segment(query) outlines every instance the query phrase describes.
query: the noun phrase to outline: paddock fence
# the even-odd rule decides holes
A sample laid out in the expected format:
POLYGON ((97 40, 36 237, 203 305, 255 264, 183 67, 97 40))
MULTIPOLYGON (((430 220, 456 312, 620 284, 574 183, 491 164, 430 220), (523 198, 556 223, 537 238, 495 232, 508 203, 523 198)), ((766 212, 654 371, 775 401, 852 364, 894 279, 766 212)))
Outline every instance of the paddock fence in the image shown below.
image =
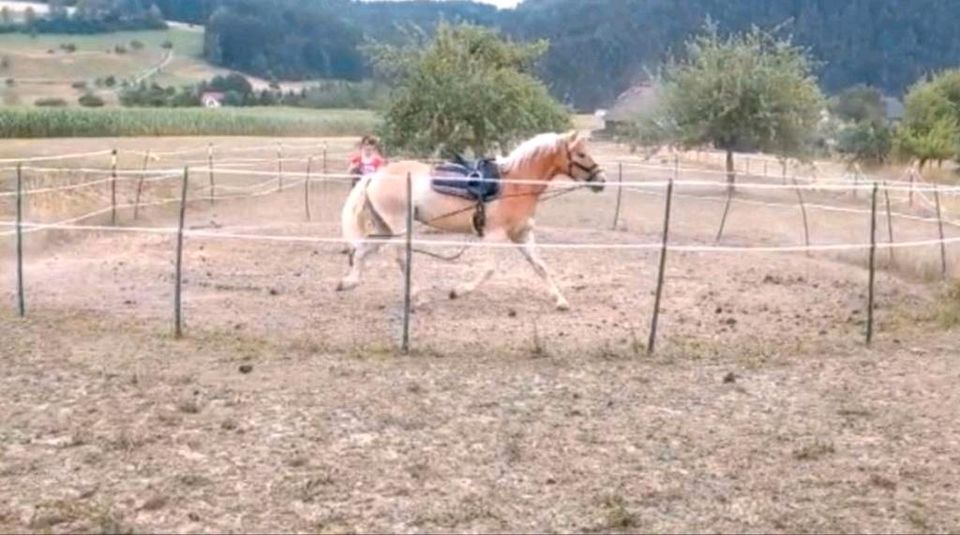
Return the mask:
MULTIPOLYGON (((767 159, 747 160, 733 187, 726 182, 727 172, 702 166, 700 156, 665 163, 625 156, 601 161, 616 199, 609 206, 604 229, 614 232, 621 228, 629 206, 624 196, 662 197, 662 217, 651 215, 650 220, 662 219, 656 240, 593 242, 551 241, 538 243, 537 248, 576 251, 652 251, 658 255, 657 276, 651 283, 655 297, 645 350, 655 352, 661 307, 668 288, 665 277, 671 253, 748 255, 764 253, 805 254, 844 251, 865 255, 869 279, 865 285, 867 318, 863 337, 868 345, 873 340, 877 258, 884 251, 892 261, 897 251, 935 247, 939 252, 941 278, 950 276, 948 249, 960 240, 946 233, 960 228, 952 208, 960 198, 960 187, 925 183, 912 174, 902 180, 883 180, 855 174, 832 176, 803 177, 767 159), (726 243, 727 222, 732 215, 750 207, 776 210, 795 221, 797 241, 793 244, 726 243), (724 207, 714 235, 693 241, 678 241, 672 235, 672 203, 683 198, 714 202, 724 207), (862 240, 831 242, 811 232, 811 214, 820 212, 863 216, 862 240), (915 224, 931 228, 928 238, 898 239, 898 225, 915 224)), ((24 243, 41 232, 154 234, 176 238, 170 255, 175 259, 173 318, 175 336, 183 335, 183 252, 185 241, 221 240, 275 243, 343 244, 343 239, 333 236, 270 234, 269 227, 258 225, 223 228, 191 228, 186 225, 198 205, 214 206, 242 199, 258 199, 296 191, 303 192, 293 210, 302 210, 303 221, 310 222, 336 214, 318 213, 317 206, 339 205, 353 177, 342 172, 347 155, 322 143, 279 142, 267 144, 205 145, 168 151, 106 149, 80 153, 0 159, 0 215, 13 218, 0 220, 0 238, 15 241, 16 306, 19 316, 26 316, 29 296, 25 290, 24 243), (101 205, 82 213, 49 221, 31 220, 27 205, 34 198, 68 200, 80 194, 101 205), (146 209, 176 209, 176 225, 142 221, 146 209)), ((414 251, 445 247, 491 249, 516 248, 517 244, 473 239, 455 239, 416 230, 408 176, 407 230, 397 236, 367 239, 367 243, 402 247, 405 265, 402 289, 403 324, 399 345, 403 352, 411 350, 411 277, 415 268, 414 251)), ((544 200, 578 191, 584 184, 557 180, 543 195, 544 200)), ((522 185, 542 184, 535 180, 511 180, 522 185)))

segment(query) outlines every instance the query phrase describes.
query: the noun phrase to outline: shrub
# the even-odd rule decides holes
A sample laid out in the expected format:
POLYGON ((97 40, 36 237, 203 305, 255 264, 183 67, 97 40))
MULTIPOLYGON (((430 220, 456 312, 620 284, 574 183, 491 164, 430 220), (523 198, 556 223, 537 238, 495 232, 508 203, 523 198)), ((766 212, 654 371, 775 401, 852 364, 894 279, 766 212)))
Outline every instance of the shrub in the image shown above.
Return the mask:
POLYGON ((71 87, 78 90, 86 90, 88 85, 86 81, 76 81, 71 84, 71 87))
POLYGON ((38 99, 34 104, 39 107, 64 107, 68 105, 65 99, 59 98, 45 98, 41 99, 38 99))
POLYGON ((123 45, 119 44, 114 46, 114 52, 117 54, 126 54, 127 52, 127 48, 123 45))
POLYGON ((11 65, 11 61, 9 57, 10 56, 3 56, 0 60, 0 70, 4 70, 9 69, 11 65))
POLYGON ((161 45, 162 48, 165 49, 169 50, 174 48, 174 47, 173 43, 169 40, 165 40, 161 45))
POLYGON ((144 48, 144 44, 141 41, 137 40, 133 40, 128 44, 130 44, 130 48, 134 50, 141 50, 144 48))
POLYGON ((66 43, 60 45, 60 49, 68 53, 72 53, 76 51, 77 49, 76 45, 73 43, 66 43))
POLYGON ((8 86, 12 86, 16 85, 16 82, 14 78, 8 78, 5 80, 5 84, 8 86))
POLYGON ((92 93, 86 93, 78 99, 78 103, 82 106, 87 107, 101 107, 105 104, 104 100, 100 97, 92 93))
POLYGON ((109 75, 109 76, 105 78, 103 82, 106 87, 111 88, 115 86, 116 84, 116 79, 114 75, 109 75))

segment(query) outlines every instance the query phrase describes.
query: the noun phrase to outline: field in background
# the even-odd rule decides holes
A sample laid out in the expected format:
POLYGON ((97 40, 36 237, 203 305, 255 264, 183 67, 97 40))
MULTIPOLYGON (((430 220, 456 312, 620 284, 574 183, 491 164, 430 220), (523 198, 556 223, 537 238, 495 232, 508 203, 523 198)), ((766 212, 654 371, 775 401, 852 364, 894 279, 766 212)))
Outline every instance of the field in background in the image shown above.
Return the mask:
POLYGON ((74 83, 86 83, 88 88, 112 104, 117 104, 116 92, 122 80, 135 81, 155 68, 161 67, 153 80, 163 85, 184 85, 198 82, 228 71, 213 67, 202 60, 203 32, 198 30, 179 26, 163 31, 141 31, 88 35, 43 34, 32 37, 26 34, 0 34, 0 56, 9 57, 10 66, 0 71, 0 102, 7 106, 31 106, 36 100, 48 98, 62 98, 72 105, 77 105, 77 100, 86 90, 73 87, 74 83), (115 88, 95 87, 95 79, 105 79, 111 75, 118 81, 115 88), (173 44, 172 50, 166 50, 161 46, 166 40, 173 44), (67 52, 61 45, 74 45, 77 51, 67 52), (144 48, 138 50, 130 44, 135 41, 142 43, 144 48), (116 53, 117 45, 125 48, 126 53, 116 53))
POLYGON ((358 110, 318 110, 279 107, 206 109, 202 108, 159 108, 147 109, 125 108, 102 109, 60 108, 0 108, 0 138, 50 138, 73 137, 229 135, 236 136, 330 136, 361 135, 369 133, 375 128, 376 116, 373 112, 358 110))

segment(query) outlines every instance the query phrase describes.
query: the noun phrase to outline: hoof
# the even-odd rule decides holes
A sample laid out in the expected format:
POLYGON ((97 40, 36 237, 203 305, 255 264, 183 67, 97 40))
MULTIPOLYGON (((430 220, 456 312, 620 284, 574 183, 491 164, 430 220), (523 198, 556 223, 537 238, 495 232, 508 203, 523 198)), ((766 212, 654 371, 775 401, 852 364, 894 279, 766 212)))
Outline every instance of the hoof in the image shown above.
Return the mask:
POLYGON ((340 281, 337 286, 336 289, 337 292, 341 292, 351 290, 356 287, 359 283, 353 282, 340 281))
POLYGON ((565 312, 570 310, 570 306, 568 302, 566 300, 562 300, 557 302, 555 307, 557 311, 565 312))
POLYGON ((448 295, 450 300, 455 300, 459 298, 460 296, 457 291, 458 290, 453 289, 451 289, 448 295))

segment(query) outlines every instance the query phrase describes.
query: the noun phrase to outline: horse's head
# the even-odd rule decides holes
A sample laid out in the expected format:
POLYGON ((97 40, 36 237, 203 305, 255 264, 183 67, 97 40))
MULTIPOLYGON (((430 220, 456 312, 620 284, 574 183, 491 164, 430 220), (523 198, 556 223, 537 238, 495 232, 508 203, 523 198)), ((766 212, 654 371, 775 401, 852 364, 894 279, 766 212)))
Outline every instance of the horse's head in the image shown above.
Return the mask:
POLYGON ((560 137, 565 149, 565 163, 563 167, 565 173, 573 180, 589 183, 591 191, 598 192, 603 191, 606 178, 604 171, 589 153, 587 146, 587 136, 577 131, 572 131, 560 137))

